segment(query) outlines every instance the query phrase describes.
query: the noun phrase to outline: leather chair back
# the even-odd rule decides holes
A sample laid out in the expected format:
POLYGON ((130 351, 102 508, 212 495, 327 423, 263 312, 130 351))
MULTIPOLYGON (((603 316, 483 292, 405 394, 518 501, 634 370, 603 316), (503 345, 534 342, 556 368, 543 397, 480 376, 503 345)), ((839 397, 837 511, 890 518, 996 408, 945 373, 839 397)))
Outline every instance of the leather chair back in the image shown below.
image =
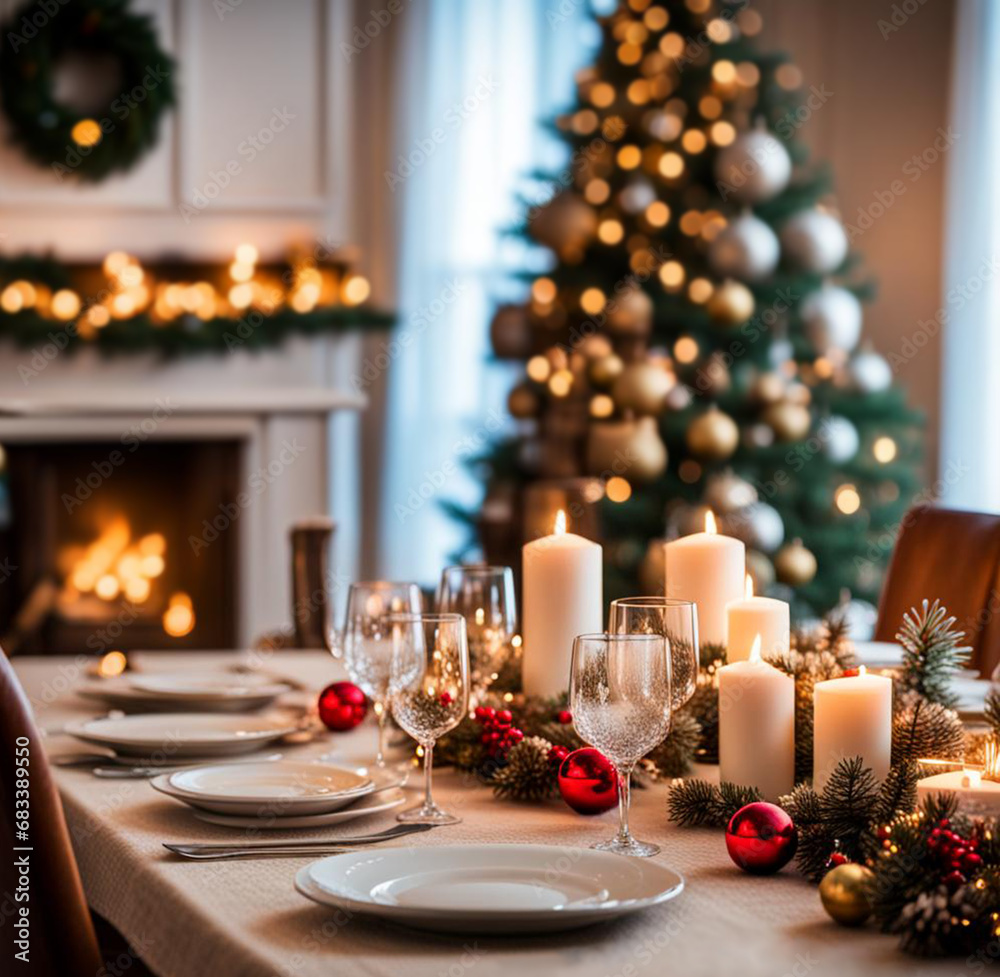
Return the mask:
POLYGON ((2 924, 5 959, 9 961, 19 909, 26 906, 29 911, 30 951, 27 965, 15 960, 2 971, 42 977, 96 977, 104 967, 64 817, 62 806, 27 698, 7 657, 0 651, 0 842, 3 852, 2 924), (22 737, 29 742, 29 825, 27 842, 16 840, 15 802, 21 788, 17 782, 15 746, 22 737), (13 859, 26 855, 30 859, 29 902, 17 901, 18 872, 13 859), (11 852, 15 846, 31 846, 31 852, 11 852))
POLYGON ((883 588, 875 634, 876 640, 893 641, 905 613, 924 599, 938 599, 957 620, 956 627, 965 632, 965 643, 972 647, 970 666, 978 669, 987 678, 1000 662, 1000 516, 920 505, 910 509, 903 518, 883 588))

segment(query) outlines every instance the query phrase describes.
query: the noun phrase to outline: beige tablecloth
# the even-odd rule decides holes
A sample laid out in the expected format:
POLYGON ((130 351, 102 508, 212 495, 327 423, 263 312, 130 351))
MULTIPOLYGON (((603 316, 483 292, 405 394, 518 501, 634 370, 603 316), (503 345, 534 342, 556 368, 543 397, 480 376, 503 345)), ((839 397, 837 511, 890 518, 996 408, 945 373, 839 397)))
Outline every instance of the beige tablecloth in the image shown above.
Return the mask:
MULTIPOLYGON (((658 977, 663 974, 714 977, 737 973, 744 977, 858 977, 881 973, 954 975, 965 971, 964 961, 923 962, 899 953, 894 939, 871 930, 851 931, 838 928, 824 915, 816 890, 789 869, 772 878, 755 878, 741 873, 729 860, 719 831, 679 829, 667 823, 664 789, 635 792, 633 833, 663 845, 658 859, 684 874, 685 893, 670 903, 620 921, 562 935, 515 938, 463 938, 425 934, 358 917, 347 919, 306 900, 293 889, 293 874, 311 859, 285 858, 197 863, 175 858, 161 847, 166 841, 236 841, 240 833, 198 822, 186 808, 155 792, 146 781, 101 781, 82 769, 60 769, 57 774, 88 898, 139 950, 150 967, 163 977, 309 975, 356 977, 510 977, 570 974, 576 977, 658 977)), ((461 825, 436 829, 408 843, 428 847, 461 843, 538 843, 581 848, 614 832, 615 814, 582 818, 557 801, 543 807, 502 803, 455 772, 442 770, 435 778, 439 803, 463 817, 461 825)), ((43 728, 53 729, 72 719, 95 715, 94 707, 75 696, 70 687, 84 679, 72 659, 28 658, 14 661, 43 728)), ((372 757, 374 729, 367 725, 296 750, 303 758, 334 750, 341 760, 359 762, 372 757)), ((281 653, 270 666, 318 687, 338 677, 335 664, 319 653, 281 653)), ((178 668, 193 661, 184 655, 164 654, 144 657, 143 670, 178 668)), ((387 827, 394 820, 388 814, 345 825, 341 832, 387 827)), ((58 734, 46 738, 50 753, 80 748, 72 739, 58 734)), ((276 837, 335 837, 338 828, 319 834, 280 832, 276 837)))

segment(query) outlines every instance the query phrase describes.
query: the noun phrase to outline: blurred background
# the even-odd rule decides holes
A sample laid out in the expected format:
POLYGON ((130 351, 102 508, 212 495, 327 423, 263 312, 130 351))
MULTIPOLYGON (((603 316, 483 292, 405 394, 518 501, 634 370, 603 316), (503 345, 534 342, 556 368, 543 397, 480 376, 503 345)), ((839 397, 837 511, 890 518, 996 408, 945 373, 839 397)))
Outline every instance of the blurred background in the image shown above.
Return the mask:
POLYGON ((588 3, 583 0, 190 0, 0 3, 5 44, 0 55, 0 631, 13 651, 237 646, 290 621, 289 527, 302 518, 331 515, 336 523, 330 585, 337 596, 352 577, 387 577, 433 584, 448 561, 482 558, 515 563, 521 541, 548 531, 557 507, 605 544, 609 595, 657 587, 662 539, 700 529, 708 507, 749 544, 757 589, 789 597, 801 619, 845 603, 861 628, 870 623, 900 516, 921 500, 990 511, 1000 497, 996 315, 997 11, 991 3, 788 0, 588 3), (765 338, 726 360, 753 322, 765 338))

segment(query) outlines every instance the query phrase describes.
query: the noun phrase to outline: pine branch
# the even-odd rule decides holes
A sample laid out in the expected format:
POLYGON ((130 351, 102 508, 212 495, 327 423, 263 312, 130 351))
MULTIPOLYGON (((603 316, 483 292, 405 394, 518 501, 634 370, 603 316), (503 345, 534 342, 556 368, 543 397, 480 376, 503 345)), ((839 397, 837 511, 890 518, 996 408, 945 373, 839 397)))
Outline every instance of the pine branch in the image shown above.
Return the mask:
POLYGON ((918 697, 894 716, 892 732, 892 763, 913 762, 921 758, 932 757, 940 759, 961 759, 965 752, 965 729, 957 713, 942 705, 918 697))
POLYGON ((717 787, 703 780, 682 780, 672 785, 668 797, 669 820, 683 827, 725 827, 734 814, 745 805, 762 799, 758 788, 740 786, 724 782, 717 787))
POLYGON ((995 686, 989 690, 986 699, 985 714, 985 718, 992 728, 992 733, 994 737, 1000 737, 1000 688, 995 686))
POLYGON ((952 629, 957 618, 947 616, 947 609, 936 599, 932 604, 924 598, 920 609, 913 608, 905 615, 896 639, 903 646, 903 669, 901 680, 904 687, 931 701, 953 709, 957 704, 957 698, 949 687, 955 672, 967 662, 971 648, 958 644, 964 637, 964 632, 952 629))
POLYGON ((901 814, 910 813, 916 806, 917 797, 916 786, 919 775, 916 763, 906 762, 892 765, 878 792, 873 811, 873 821, 880 824, 888 823, 901 814))

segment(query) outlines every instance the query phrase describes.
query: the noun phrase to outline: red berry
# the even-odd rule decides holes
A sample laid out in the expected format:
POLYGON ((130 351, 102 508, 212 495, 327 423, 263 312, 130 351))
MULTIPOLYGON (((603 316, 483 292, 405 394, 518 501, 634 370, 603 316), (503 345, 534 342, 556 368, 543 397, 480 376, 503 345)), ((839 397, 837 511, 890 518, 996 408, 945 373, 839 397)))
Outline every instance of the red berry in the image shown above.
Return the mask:
POLYGON ((481 706, 477 706, 474 711, 474 717, 477 722, 482 723, 484 722, 487 716, 485 709, 481 706))
POLYGON ((519 729, 514 728, 509 731, 508 737, 511 741, 515 743, 520 742, 523 738, 523 732, 519 729))
POLYGON ((565 709, 560 711, 557 716, 557 719, 560 724, 567 725, 571 724, 573 720, 572 713, 568 710, 565 709))
POLYGON ((444 691, 440 694, 439 699, 440 703, 444 706, 448 706, 452 704, 453 700, 451 695, 448 691, 444 691))
POLYGON ((842 865, 848 862, 850 860, 842 852, 836 851, 831 854, 827 864, 830 868, 842 865))
POLYGON ((954 870, 945 875, 943 883, 953 890, 965 884, 966 880, 965 876, 958 870, 954 870))
POLYGON ((506 709, 502 709, 496 713, 496 718, 499 723, 510 724, 513 718, 512 713, 506 709))

